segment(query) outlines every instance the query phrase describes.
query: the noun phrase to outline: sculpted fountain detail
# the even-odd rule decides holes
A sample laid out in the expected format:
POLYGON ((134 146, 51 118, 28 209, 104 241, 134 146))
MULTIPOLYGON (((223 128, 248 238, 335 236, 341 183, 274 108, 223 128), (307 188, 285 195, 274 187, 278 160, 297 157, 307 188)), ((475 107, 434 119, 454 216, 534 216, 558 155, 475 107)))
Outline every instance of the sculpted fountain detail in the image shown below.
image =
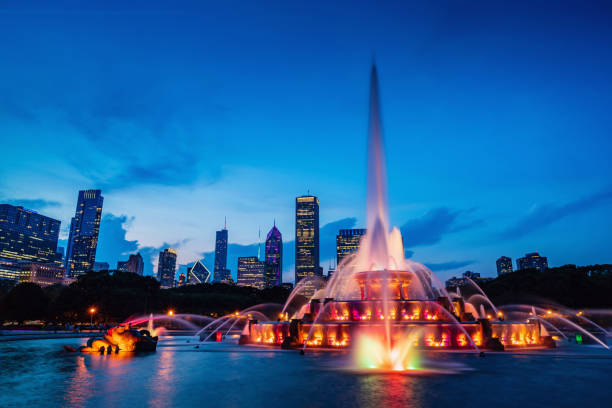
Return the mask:
POLYGON ((284 313, 278 321, 258 321, 252 318, 244 329, 240 343, 277 345, 286 348, 345 348, 353 345, 363 367, 402 370, 410 369, 416 365, 415 349, 459 349, 479 351, 479 348, 498 350, 520 347, 554 347, 554 342, 535 315, 519 321, 506 321, 504 313, 496 311, 492 317, 466 301, 458 294, 449 295, 442 284, 430 270, 421 264, 405 259, 401 233, 397 228, 389 229, 385 170, 377 72, 374 65, 371 70, 368 157, 367 218, 367 232, 357 253, 345 259, 324 288, 316 292, 309 302, 290 318, 284 313))

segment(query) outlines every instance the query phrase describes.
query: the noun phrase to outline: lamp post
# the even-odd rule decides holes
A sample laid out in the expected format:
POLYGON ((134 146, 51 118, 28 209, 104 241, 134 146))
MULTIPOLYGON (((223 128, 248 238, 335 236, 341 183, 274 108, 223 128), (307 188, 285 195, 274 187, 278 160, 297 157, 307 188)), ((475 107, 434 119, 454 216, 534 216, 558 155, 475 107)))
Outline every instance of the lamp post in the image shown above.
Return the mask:
POLYGON ((95 307, 91 307, 89 310, 90 316, 90 326, 93 326, 93 316, 95 313, 96 312, 96 308, 95 307))

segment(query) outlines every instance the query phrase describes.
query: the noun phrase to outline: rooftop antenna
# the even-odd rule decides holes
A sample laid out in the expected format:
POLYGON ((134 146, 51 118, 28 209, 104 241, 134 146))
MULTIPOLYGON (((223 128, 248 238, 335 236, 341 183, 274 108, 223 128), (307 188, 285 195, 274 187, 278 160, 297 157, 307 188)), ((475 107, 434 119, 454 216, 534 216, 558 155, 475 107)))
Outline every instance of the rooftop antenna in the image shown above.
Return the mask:
POLYGON ((228 217, 224 216, 224 229, 228 229, 226 227, 227 223, 225 222, 227 221, 226 218, 228 217))
POLYGON ((274 220, 273 226, 275 227, 275 217, 274 220))
POLYGON ((261 246, 261 229, 259 226, 258 237, 258 255, 257 259, 260 260, 261 246))

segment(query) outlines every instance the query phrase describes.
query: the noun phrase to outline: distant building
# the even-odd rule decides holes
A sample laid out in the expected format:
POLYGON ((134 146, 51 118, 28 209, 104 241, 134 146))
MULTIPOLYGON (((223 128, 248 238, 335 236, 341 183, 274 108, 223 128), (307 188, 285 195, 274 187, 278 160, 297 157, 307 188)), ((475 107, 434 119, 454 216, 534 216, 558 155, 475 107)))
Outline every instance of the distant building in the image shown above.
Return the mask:
POLYGON ((131 254, 127 261, 119 261, 117 264, 117 270, 123 272, 128 272, 135 273, 142 276, 144 272, 144 262, 142 257, 139 252, 138 254, 131 254))
POLYGON ((76 277, 92 270, 94 266, 100 225, 103 202, 103 197, 100 190, 83 190, 79 192, 75 215, 72 219, 70 229, 66 259, 66 269, 69 276, 76 277))
POLYGON ((239 257, 238 260, 237 283, 238 286, 249 286, 262 290, 265 286, 265 263, 261 261, 255 256, 251 256, 249 257, 239 257))
POLYGON ((282 283, 282 254, 283 248, 282 235, 275 225, 275 222, 274 225, 267 235, 265 247, 265 281, 264 283, 265 287, 269 287, 280 286, 282 283))
POLYGON ((195 262, 192 266, 187 269, 186 283, 191 285, 192 284, 201 284, 210 282, 211 275, 210 271, 206 267, 201 260, 195 262))
POLYGON ((327 277, 328 280, 331 279, 336 270, 335 268, 331 268, 328 270, 327 277))
POLYGON ((224 229, 216 232, 215 254, 214 265, 214 282, 231 282, 231 273, 229 269, 227 269, 227 259, 228 237, 228 231, 225 226, 224 229))
POLYGON ((292 290, 294 286, 291 282, 285 282, 287 283, 282 283, 281 286, 287 289, 292 290))
POLYGON ((340 265, 344 259, 358 251, 361 240, 366 233, 366 229, 340 229, 336 239, 337 265, 340 265))
POLYGON ((475 283, 479 285, 493 280, 493 278, 485 277, 481 277, 480 273, 469 271, 465 271, 461 277, 453 277, 449 279, 445 282, 445 287, 448 289, 454 289, 457 287, 461 287, 469 285, 469 280, 471 280, 475 283))
POLYGON ((177 283, 177 287, 180 287, 186 285, 186 275, 184 273, 180 273, 179 276, 178 282, 177 283))
POLYGON ((103 270, 107 271, 110 270, 110 266, 109 263, 105 262, 94 262, 94 264, 93 271, 96 272, 103 271, 103 270))
POLYGON ((177 250, 169 248, 159 253, 159 257, 157 277, 162 287, 169 288, 174 287, 175 274, 176 270, 177 250))
MULTIPOLYGON (((308 195, 296 198, 295 260, 295 285, 304 278, 311 276, 318 276, 322 277, 323 271, 320 266, 319 251, 319 201, 317 197, 308 195)), ((313 286, 304 288, 304 296, 312 296, 316 288, 313 286)))
POLYGON ((517 269, 520 270, 531 269, 535 269, 541 272, 548 269, 548 264, 547 257, 542 257, 536 252, 532 253, 525 254, 525 257, 517 259, 517 269))
POLYGON ((508 257, 504 256, 502 256, 496 261, 497 273, 498 277, 505 274, 512 273, 513 271, 512 263, 512 259, 508 257))
POLYGON ((58 265, 37 263, 35 262, 30 262, 21 264, 21 273, 19 281, 22 282, 32 282, 42 286, 48 286, 56 284, 64 284, 65 276, 65 271, 63 267, 58 265))
POLYGON ((31 261, 35 262, 61 264, 61 256, 58 252, 58 240, 60 225, 60 221, 54 219, 24 208, 7 204, 0 204, 0 257, 7 261, 31 261))

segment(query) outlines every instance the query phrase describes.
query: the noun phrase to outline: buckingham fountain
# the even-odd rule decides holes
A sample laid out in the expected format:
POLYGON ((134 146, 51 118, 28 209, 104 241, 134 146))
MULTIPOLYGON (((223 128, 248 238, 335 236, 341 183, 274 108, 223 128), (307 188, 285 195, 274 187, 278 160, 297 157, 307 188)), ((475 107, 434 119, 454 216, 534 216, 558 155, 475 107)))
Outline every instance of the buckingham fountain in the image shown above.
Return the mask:
POLYGON ((412 349, 462 350, 502 350, 512 348, 533 348, 554 347, 555 343, 537 315, 529 314, 520 320, 507 320, 503 312, 496 310, 494 315, 486 313, 483 306, 468 302, 458 293, 449 294, 436 276, 425 266, 405 258, 401 234, 397 228, 390 229, 388 216, 385 166, 377 71, 373 65, 370 80, 367 205, 367 232, 357 253, 345 259, 325 286, 320 289, 292 317, 285 313, 277 321, 261 321, 251 317, 245 326, 240 339, 240 343, 302 349, 310 348, 327 349, 348 348, 368 350, 364 358, 370 360, 368 366, 401 370, 411 368, 412 349))

